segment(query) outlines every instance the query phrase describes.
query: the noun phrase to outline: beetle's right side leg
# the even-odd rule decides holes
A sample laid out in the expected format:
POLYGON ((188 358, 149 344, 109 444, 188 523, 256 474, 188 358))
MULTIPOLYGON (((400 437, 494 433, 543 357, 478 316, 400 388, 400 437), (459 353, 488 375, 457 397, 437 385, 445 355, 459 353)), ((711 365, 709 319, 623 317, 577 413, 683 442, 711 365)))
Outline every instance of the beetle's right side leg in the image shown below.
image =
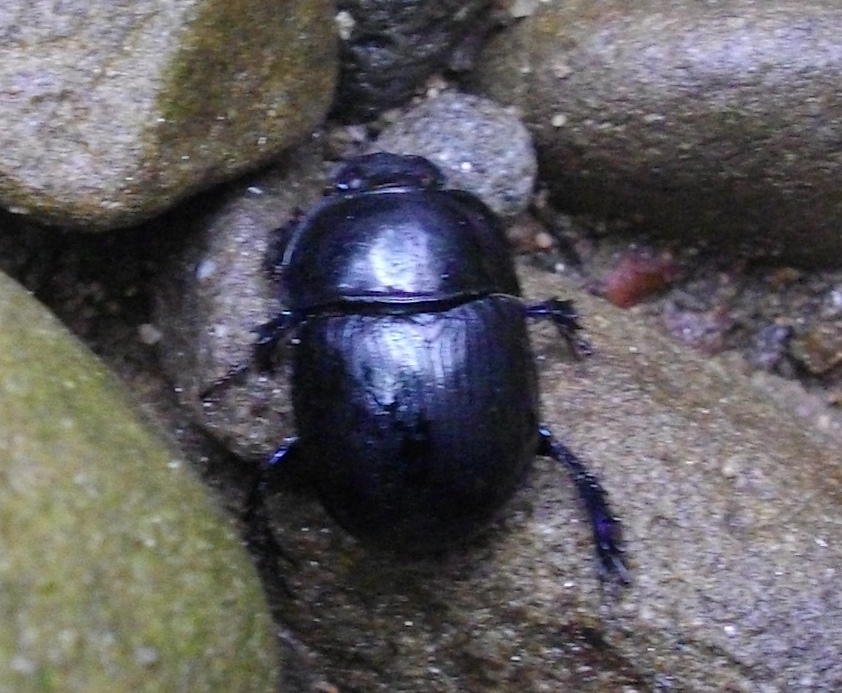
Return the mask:
POLYGON ((621 526, 618 519, 612 512, 609 505, 606 492, 597 479, 571 450, 555 438, 547 427, 540 425, 538 454, 552 458, 564 465, 570 474, 589 516, 599 564, 600 578, 612 576, 627 585, 630 581, 629 572, 623 560, 621 526))
POLYGON ((298 437, 293 437, 288 439, 275 451, 266 464, 262 466, 258 472, 247 497, 243 517, 246 526, 245 537, 247 545, 257 562, 262 573, 268 578, 278 575, 278 571, 280 559, 289 559, 275 538, 270 525, 267 500, 273 480, 288 467, 294 464, 298 449, 298 437))
POLYGON ((562 337, 568 344, 576 356, 588 356, 593 352, 590 344, 580 333, 583 328, 580 323, 578 313, 575 308, 572 301, 553 298, 525 308, 526 316, 538 319, 547 319, 553 322, 562 337))

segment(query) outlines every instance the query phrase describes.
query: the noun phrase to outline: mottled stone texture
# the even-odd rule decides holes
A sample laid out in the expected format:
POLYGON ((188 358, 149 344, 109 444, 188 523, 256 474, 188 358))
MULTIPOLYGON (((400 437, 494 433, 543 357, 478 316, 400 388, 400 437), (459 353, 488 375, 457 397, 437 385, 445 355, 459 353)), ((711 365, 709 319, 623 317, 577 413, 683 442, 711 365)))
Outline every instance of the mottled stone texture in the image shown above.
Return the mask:
POLYGON ((758 253, 786 253, 789 257, 838 264, 842 255, 842 199, 838 184, 842 169, 842 55, 842 8, 837 3, 739 0, 700 2, 696 0, 607 0, 599 3, 572 0, 540 4, 535 13, 493 42, 478 63, 480 88, 494 98, 520 106, 534 135, 543 171, 566 208, 622 217, 671 234, 704 235, 717 241, 738 244, 758 253))
POLYGON ((44 222, 95 229, 131 224, 159 212, 184 196, 260 164, 305 135, 322 119, 332 97, 336 67, 332 3, 296 0, 227 2, 222 0, 81 1, 55 2, 10 0, 0 6, 0 117, 4 123, 0 136, 0 204, 44 222))

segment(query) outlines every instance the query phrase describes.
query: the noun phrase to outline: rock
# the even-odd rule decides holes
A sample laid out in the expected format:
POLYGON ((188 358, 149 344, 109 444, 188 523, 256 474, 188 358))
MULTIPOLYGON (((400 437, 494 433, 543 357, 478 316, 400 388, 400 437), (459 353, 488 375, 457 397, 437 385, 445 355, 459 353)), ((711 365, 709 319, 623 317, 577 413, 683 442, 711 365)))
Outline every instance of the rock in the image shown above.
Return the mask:
MULTIPOLYGON (((485 538, 445 557, 410 562, 363 548, 332 522, 316 500, 284 491, 270 498, 278 540, 293 559, 283 575, 295 597, 273 604, 281 618, 330 681, 342 689, 509 691, 513 689, 599 691, 654 690, 837 690, 842 684, 842 644, 836 635, 842 612, 837 580, 842 569, 842 548, 835 540, 842 517, 842 475, 838 444, 762 397, 740 369, 684 349, 640 321, 633 311, 621 311, 591 296, 560 287, 558 278, 527 270, 525 288, 535 298, 559 295, 575 298, 596 351, 592 358, 574 362, 549 324, 533 329, 535 352, 542 370, 544 419, 556 433, 599 474, 624 525, 633 584, 626 592, 599 587, 585 518, 565 471, 538 457, 531 477, 485 538)), ((228 269, 215 262, 220 287, 209 290, 229 306, 198 322, 222 345, 230 332, 232 354, 209 369, 217 374, 249 353, 254 337, 246 331, 272 309, 272 292, 254 259, 242 259, 243 250, 262 247, 270 221, 249 223, 249 203, 231 198, 213 222, 214 234, 233 229, 228 251, 193 258, 230 257, 228 269), (221 328, 225 314, 236 318, 229 329, 221 328)), ((252 374, 212 397, 203 409, 221 431, 229 396, 243 408, 236 425, 224 432, 230 446, 264 460, 293 429, 284 374, 281 370, 264 384, 252 374)), ((303 174, 289 170, 289 180, 263 186, 286 194, 303 174)), ((282 216, 284 206, 307 205, 307 186, 297 201, 271 202, 282 216)), ((162 347, 174 348, 162 326, 162 347)))
POLYGON ((540 4, 533 14, 495 39, 478 61, 477 86, 485 95, 520 108, 535 138, 542 172, 567 210, 618 216, 667 233, 740 248, 755 254, 785 254, 789 259, 839 265, 842 254, 842 206, 835 183, 842 174, 838 133, 842 116, 842 54, 837 49, 842 20, 842 7, 828 2, 734 0, 712 3, 693 0, 609 0, 598 3, 574 0, 540 4))
POLYGON ((103 366, 17 284, 0 274, 0 441, 0 556, 0 680, 8 691, 118 692, 125 691, 274 691, 278 673, 278 651, 260 584, 231 523, 211 502, 205 487, 141 420, 103 366))
POLYGON ((281 308, 279 289, 263 264, 273 230, 288 222, 299 208, 308 208, 318 197, 324 182, 319 151, 302 147, 288 156, 289 163, 238 182, 223 196, 207 205, 203 214, 187 219, 191 229, 183 234, 184 244, 170 252, 170 259, 161 270, 155 291, 155 325, 160 331, 159 351, 163 368, 176 387, 180 403, 188 409, 195 420, 245 458, 264 459, 267 449, 275 449, 293 430, 289 385, 281 363, 277 377, 261 374, 253 367, 203 396, 204 391, 233 366, 251 362, 256 327, 270 320, 281 308))
POLYGON ((322 119, 332 97, 336 65, 331 3, 294 0, 270 3, 251 0, 234 4, 216 0, 138 3, 130 2, 12 2, 0 9, 0 32, 5 37, 0 79, 5 86, 0 111, 4 126, 0 141, 0 203, 41 222, 95 230, 132 224, 166 209, 185 196, 260 165, 303 137, 322 119))
POLYGON ((453 91, 446 91, 435 98, 431 98, 402 114, 396 122, 385 129, 375 143, 374 150, 425 156, 436 164, 446 175, 449 186, 470 191, 482 198, 497 214, 510 218, 522 213, 530 203, 537 170, 535 155, 528 130, 513 114, 491 101, 453 91))
POLYGON ((374 117, 378 112, 405 102, 427 77, 442 68, 456 46, 478 28, 491 3, 487 0, 414 0, 397 3, 390 0, 340 0, 337 4, 341 39, 341 70, 334 110, 347 120, 363 120, 374 117))
POLYGON ((294 560, 284 576, 296 597, 276 606, 295 637, 316 653, 328 679, 342 689, 533 691, 722 690, 838 690, 842 682, 842 644, 837 635, 842 612, 838 582, 842 564, 842 546, 835 540, 842 517, 842 484, 837 443, 822 437, 760 396, 745 376, 712 359, 686 350, 607 302, 559 287, 558 278, 527 271, 526 292, 535 298, 557 295, 575 298, 596 353, 576 363, 548 324, 535 327, 532 337, 541 368, 545 422, 601 476, 624 527, 633 583, 629 590, 599 589, 586 519, 564 470, 539 457, 529 480, 486 537, 462 552, 412 562, 362 548, 330 520, 315 500, 283 492, 271 498, 278 539, 294 560))

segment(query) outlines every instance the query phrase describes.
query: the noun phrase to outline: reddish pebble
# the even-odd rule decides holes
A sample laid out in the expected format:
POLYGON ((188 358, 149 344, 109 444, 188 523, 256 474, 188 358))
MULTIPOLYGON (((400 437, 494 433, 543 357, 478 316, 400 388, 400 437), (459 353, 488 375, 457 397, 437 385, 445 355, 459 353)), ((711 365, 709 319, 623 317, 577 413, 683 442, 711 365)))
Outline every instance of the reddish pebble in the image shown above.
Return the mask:
POLYGON ((642 251, 631 251, 619 260, 616 266, 607 274, 597 292, 619 307, 628 308, 640 302, 646 298, 666 288, 678 275, 678 269, 672 255, 653 256, 642 251))

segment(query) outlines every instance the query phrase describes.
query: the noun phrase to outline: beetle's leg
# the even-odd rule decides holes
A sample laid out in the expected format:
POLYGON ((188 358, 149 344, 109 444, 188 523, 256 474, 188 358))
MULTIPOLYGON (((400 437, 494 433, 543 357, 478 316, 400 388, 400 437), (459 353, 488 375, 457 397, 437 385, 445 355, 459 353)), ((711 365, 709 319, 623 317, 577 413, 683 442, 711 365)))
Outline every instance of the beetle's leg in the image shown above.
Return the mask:
POLYGON ((563 464, 568 470, 584 503, 591 521, 593 537, 595 541, 601 579, 612 575, 625 584, 630 582, 629 572, 623 560, 621 529, 620 521, 612 513, 607 500, 607 494, 595 476, 590 473, 582 462, 564 445, 555 439, 547 427, 539 426, 539 455, 550 457, 563 464))
MULTIPOLYGON (((290 560, 274 536, 270 524, 266 500, 269 493, 273 477, 283 468, 293 461, 297 450, 297 436, 286 440, 284 444, 276 450, 265 465, 260 468, 247 497, 243 517, 246 528, 245 537, 248 548, 254 556, 263 575, 268 579, 277 579, 280 559, 290 560)), ((282 588, 288 592, 288 588, 283 583, 282 588)))
POLYGON ((253 330, 257 335, 254 345, 252 358, 246 361, 238 363, 232 366, 221 376, 209 384, 200 394, 200 399, 205 399, 215 390, 249 370, 253 362, 261 372, 273 372, 275 365, 275 356, 277 344, 287 331, 296 325, 297 320, 291 311, 281 311, 274 319, 257 327, 253 330))
POLYGON ((282 264, 282 260, 292 232, 305 216, 305 211, 297 206, 293 211, 292 215, 288 221, 281 226, 271 231, 266 252, 264 257, 263 268, 271 277, 277 279, 281 274, 280 269, 282 264))
POLYGON ((587 356, 593 352, 590 343, 579 333, 582 329, 577 312, 572 301, 553 298, 525 308, 527 317, 551 320, 576 356, 587 356))
POLYGON ((254 361, 261 372, 274 372, 277 347, 278 343, 284 336, 298 321, 292 311, 285 310, 278 313, 276 317, 254 329, 257 336, 254 346, 254 361))

